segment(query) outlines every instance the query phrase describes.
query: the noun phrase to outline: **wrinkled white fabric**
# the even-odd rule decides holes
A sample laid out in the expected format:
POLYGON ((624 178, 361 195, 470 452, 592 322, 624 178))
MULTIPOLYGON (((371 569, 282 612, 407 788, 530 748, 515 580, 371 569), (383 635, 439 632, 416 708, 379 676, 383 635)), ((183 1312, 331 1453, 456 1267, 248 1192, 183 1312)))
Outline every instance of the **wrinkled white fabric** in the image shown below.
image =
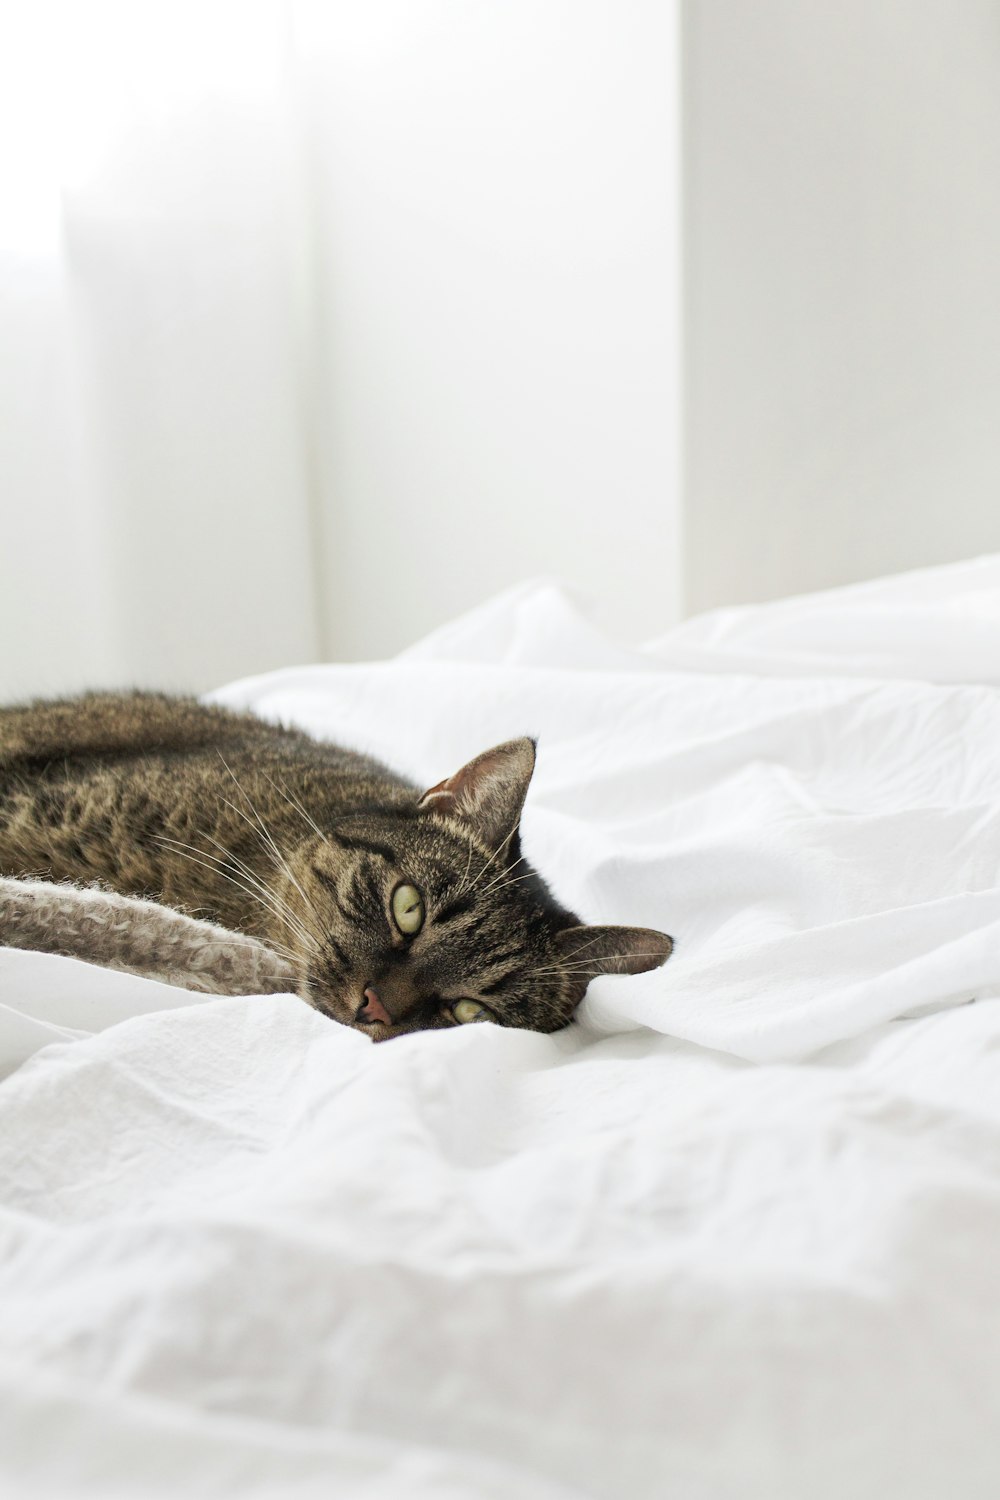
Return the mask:
POLYGON ((1000 559, 925 574, 693 622, 639 652, 598 637, 554 584, 516 589, 387 664, 293 670, 238 684, 216 695, 377 753, 429 784, 496 739, 539 734, 539 766, 524 819, 525 845, 560 896, 587 919, 661 924, 677 937, 677 954, 661 972, 594 983, 577 1026, 551 1037, 478 1026, 374 1046, 288 997, 207 1000, 59 958, 0 952, 0 1046, 7 1069, 42 1047, 0 1086, 0 1490, 22 1496, 500 1496, 723 1500, 901 1496, 992 1500, 1000 1486, 1000 1002, 1000 694, 967 646, 970 614, 983 641, 1000 626, 1000 559), (889 629, 899 608, 913 623, 912 650, 889 629), (936 642, 922 676, 920 641, 936 642))

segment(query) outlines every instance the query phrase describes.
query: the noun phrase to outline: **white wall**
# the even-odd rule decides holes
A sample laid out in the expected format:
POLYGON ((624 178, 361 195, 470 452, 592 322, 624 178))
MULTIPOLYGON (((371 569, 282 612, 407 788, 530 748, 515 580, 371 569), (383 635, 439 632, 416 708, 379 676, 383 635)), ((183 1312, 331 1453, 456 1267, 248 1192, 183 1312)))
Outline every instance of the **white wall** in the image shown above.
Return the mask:
POLYGON ((305 60, 315 201, 325 206, 315 228, 319 396, 315 412, 328 649, 348 658, 393 652, 428 628, 527 574, 558 573, 595 597, 608 624, 625 635, 651 634, 669 624, 679 610, 678 409, 678 29, 674 4, 658 0, 373 0, 350 4, 298 3, 295 51, 305 60))
POLYGON ((225 679, 317 656, 295 320, 287 97, 282 19, 271 0, 86 0, 6 8, 0 51, 0 701, 109 685, 205 689, 225 679))
POLYGON ((198 689, 291 662, 388 654, 499 588, 533 574, 556 573, 598 599, 607 622, 625 636, 660 632, 679 611, 678 393, 679 211, 679 26, 671 0, 147 0, 58 0, 19 9, 0 56, 0 701, 111 683, 198 689))
POLYGON ((686 609, 777 596, 1000 548, 1000 5, 994 0, 689 0, 685 7, 686 609))

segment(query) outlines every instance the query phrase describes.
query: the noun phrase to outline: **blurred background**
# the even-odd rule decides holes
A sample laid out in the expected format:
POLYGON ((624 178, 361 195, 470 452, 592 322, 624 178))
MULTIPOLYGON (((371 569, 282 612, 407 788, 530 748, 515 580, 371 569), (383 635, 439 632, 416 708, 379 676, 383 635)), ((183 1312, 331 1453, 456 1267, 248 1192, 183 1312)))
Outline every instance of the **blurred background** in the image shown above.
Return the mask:
POLYGON ((801 592, 1000 548, 1000 0, 168 0, 0 0, 0 700, 115 683, 199 690, 285 664, 383 657, 503 587, 540 573, 565 579, 613 635, 640 640, 701 609, 801 592))

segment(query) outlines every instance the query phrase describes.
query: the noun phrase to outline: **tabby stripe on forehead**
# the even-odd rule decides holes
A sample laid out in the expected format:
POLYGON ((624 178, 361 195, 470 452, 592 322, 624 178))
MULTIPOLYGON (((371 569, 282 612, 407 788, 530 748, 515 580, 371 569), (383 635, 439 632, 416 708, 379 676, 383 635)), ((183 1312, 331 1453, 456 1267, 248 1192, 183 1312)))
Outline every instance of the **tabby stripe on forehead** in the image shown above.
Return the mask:
POLYGON ((332 895, 335 904, 342 917, 347 921, 357 920, 358 914, 353 914, 348 911, 341 896, 338 884, 335 878, 318 866, 312 865, 313 873, 332 895))
POLYGON ((382 884, 372 869, 366 869, 361 877, 365 885, 370 903, 377 907, 381 907, 383 898, 382 884))
POLYGON ((515 968, 507 971, 501 976, 486 986, 481 988, 479 992, 484 997, 494 996, 502 990, 517 971, 515 968))
POLYGON ((485 959, 489 964, 498 964, 503 963, 511 959, 523 957, 522 950, 518 949, 509 949, 504 951, 498 952, 489 951, 483 955, 485 959))
POLYGON ((334 957, 341 970, 345 970, 349 969, 349 960, 344 951, 332 936, 328 935, 326 939, 325 945, 334 957))
POLYGON ((345 850, 352 852, 369 853, 377 855, 387 862, 394 863, 397 857, 396 852, 388 846, 379 842, 349 835, 329 829, 329 835, 335 843, 345 850))
POLYGON ((356 922, 363 922, 370 919, 373 906, 378 909, 382 909, 382 891, 379 883, 372 870, 357 866, 352 872, 347 890, 341 896, 340 900, 349 919, 356 922))
POLYGON ((364 921, 364 913, 360 906, 347 895, 340 894, 340 887, 334 877, 326 870, 321 870, 318 864, 313 864, 312 871, 333 896, 333 902, 346 922, 357 922, 364 921))
POLYGON ((475 904, 470 896, 460 896, 442 906, 437 912, 434 919, 437 924, 445 923, 471 910, 475 904))

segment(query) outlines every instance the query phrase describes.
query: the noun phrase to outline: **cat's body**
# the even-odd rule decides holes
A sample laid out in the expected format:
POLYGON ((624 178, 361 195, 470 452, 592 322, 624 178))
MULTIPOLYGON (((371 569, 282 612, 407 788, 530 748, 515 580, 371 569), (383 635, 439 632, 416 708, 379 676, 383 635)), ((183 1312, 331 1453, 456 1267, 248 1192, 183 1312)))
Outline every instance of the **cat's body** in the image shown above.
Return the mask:
POLYGON ((530 740, 513 741, 486 753, 425 794, 373 760, 245 715, 157 694, 96 694, 75 700, 0 709, 0 875, 96 882, 124 895, 146 895, 259 938, 290 959, 300 993, 322 1011, 377 1038, 476 1018, 549 1031, 566 1023, 595 972, 638 972, 665 961, 671 940, 645 929, 580 927, 520 855, 518 823, 535 756, 530 740))

